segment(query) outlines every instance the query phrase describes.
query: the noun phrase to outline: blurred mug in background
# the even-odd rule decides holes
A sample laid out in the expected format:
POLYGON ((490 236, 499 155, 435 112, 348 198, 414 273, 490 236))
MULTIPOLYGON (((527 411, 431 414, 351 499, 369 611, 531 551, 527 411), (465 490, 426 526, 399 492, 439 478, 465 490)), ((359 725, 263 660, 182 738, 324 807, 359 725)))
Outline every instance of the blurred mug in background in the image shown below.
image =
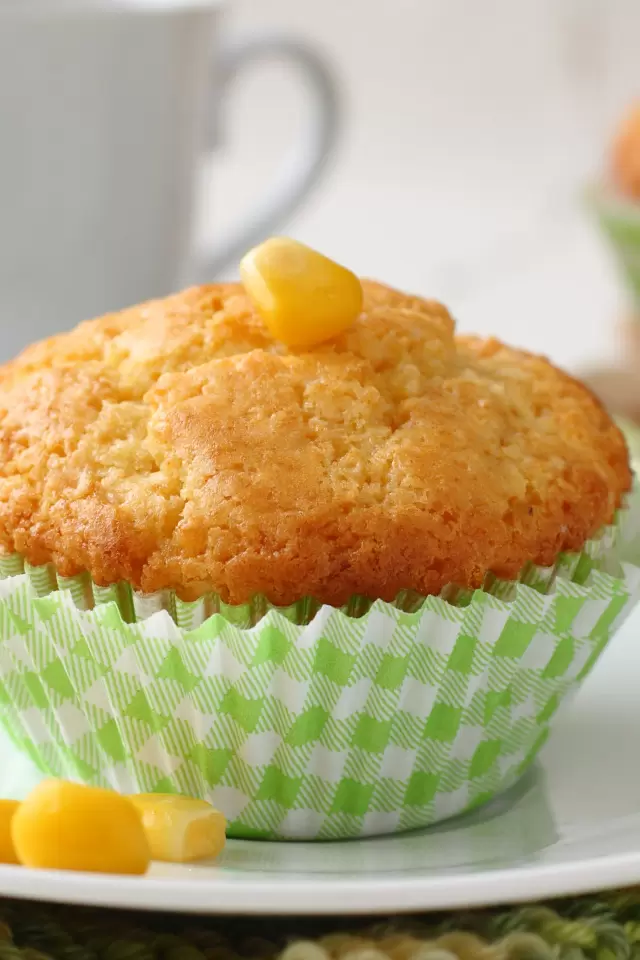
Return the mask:
POLYGON ((335 81, 321 57, 303 42, 284 35, 258 35, 230 43, 222 35, 222 5, 214 0, 0 0, 0 310, 2 329, 0 361, 10 357, 29 341, 69 327, 80 320, 167 293, 185 283, 214 277, 234 258, 291 214, 318 179, 335 144, 339 104, 335 81), (252 217, 199 263, 192 249, 201 155, 216 147, 217 114, 229 82, 244 65, 272 58, 289 61, 302 76, 311 99, 310 124, 295 151, 286 156, 278 183, 252 217))

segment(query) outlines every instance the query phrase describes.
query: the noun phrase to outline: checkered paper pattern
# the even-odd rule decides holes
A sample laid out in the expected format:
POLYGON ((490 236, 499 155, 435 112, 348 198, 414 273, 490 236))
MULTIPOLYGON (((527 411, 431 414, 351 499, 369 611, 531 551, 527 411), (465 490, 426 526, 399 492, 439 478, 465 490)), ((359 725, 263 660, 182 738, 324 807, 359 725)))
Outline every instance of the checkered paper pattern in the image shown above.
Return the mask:
POLYGON ((226 813, 230 836, 293 839, 331 839, 389 833, 427 825, 478 805, 512 784, 530 763, 548 736, 550 721, 563 700, 582 680, 639 596, 640 569, 624 564, 615 577, 599 569, 612 551, 612 528, 575 558, 561 558, 556 571, 529 568, 519 585, 495 582, 473 593, 423 598, 404 596, 395 604, 354 599, 349 612, 306 602, 281 612, 262 601, 235 610, 235 623, 222 611, 206 616, 206 604, 176 606, 173 598, 137 598, 95 588, 84 578, 58 582, 45 567, 23 573, 20 559, 6 561, 0 588, 0 719, 17 744, 47 773, 127 791, 177 792, 205 798, 226 813))

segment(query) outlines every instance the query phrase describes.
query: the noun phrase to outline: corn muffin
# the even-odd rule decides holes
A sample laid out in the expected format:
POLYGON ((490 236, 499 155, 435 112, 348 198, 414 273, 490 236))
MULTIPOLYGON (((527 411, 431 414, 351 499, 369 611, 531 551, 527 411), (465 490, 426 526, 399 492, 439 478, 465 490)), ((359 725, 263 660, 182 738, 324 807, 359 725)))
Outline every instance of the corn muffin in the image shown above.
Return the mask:
POLYGON ((640 571, 625 552, 636 524, 627 451, 620 433, 587 389, 546 362, 493 341, 458 336, 444 306, 359 279, 350 270, 288 238, 271 238, 242 258, 241 285, 204 286, 90 322, 32 348, 0 372, 0 723, 47 774, 131 793, 191 796, 222 811, 230 837, 325 840, 399 832, 437 822, 482 804, 514 783, 541 749, 560 703, 579 686, 640 596, 640 571))
POLYGON ((87 571, 99 586, 125 580, 143 594, 169 588, 186 601, 214 591, 227 603, 242 604, 258 593, 283 606, 307 595, 336 606, 354 594, 391 601, 402 588, 437 595, 447 584, 478 588, 488 572, 514 579, 527 562, 550 566, 561 551, 576 551, 614 516, 631 482, 627 450, 621 433, 589 390, 545 360, 491 340, 456 335, 453 321, 445 306, 363 280, 363 311, 349 329, 319 346, 292 349, 272 337, 240 284, 203 286, 92 321, 33 346, 0 370, 0 545, 5 554, 17 552, 35 566, 52 562, 63 577, 87 571))

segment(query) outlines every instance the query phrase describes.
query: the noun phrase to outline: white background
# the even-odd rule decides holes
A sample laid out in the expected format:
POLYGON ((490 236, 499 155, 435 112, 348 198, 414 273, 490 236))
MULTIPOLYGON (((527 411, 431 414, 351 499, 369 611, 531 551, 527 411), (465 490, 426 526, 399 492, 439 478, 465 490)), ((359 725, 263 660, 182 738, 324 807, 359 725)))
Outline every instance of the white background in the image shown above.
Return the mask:
MULTIPOLYGON (((227 14, 228 32, 280 28, 312 39, 330 57, 341 80, 345 99, 345 125, 340 147, 327 179, 286 230, 362 273, 446 301, 464 328, 495 335, 551 356, 560 363, 578 370, 614 352, 614 329, 625 299, 605 248, 584 209, 580 191, 603 168, 606 145, 620 113, 640 91, 640 0, 297 0, 236 0, 227 14)), ((215 159, 215 187, 201 211, 203 241, 250 208, 304 120, 304 97, 285 68, 260 67, 236 84, 221 121, 226 147, 215 159)))

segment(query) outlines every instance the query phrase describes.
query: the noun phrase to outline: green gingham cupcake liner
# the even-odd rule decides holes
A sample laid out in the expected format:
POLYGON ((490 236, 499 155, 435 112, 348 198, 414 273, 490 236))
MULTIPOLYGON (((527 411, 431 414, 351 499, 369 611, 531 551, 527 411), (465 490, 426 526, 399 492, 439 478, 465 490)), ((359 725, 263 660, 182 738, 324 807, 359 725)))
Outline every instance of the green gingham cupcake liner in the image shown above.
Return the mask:
POLYGON ((273 608, 261 597, 241 607, 227 607, 214 595, 186 605, 169 592, 141 598, 124 585, 99 589, 86 575, 64 580, 50 567, 31 568, 15 555, 1 560, 0 583, 0 719, 15 742, 45 773, 131 792, 173 792, 204 798, 226 814, 229 836, 280 839, 339 839, 397 832, 428 825, 479 805, 512 785, 540 751, 557 708, 585 677, 640 594, 640 569, 625 560, 637 553, 640 510, 628 508, 578 555, 562 555, 553 568, 526 567, 518 583, 488 577, 482 591, 448 590, 440 597, 401 593, 392 604, 355 597, 342 610, 304 600, 287 608, 273 608))
POLYGON ((636 305, 640 308, 640 203, 628 200, 603 187, 592 188, 588 195, 588 202, 609 242, 619 269, 636 305))

